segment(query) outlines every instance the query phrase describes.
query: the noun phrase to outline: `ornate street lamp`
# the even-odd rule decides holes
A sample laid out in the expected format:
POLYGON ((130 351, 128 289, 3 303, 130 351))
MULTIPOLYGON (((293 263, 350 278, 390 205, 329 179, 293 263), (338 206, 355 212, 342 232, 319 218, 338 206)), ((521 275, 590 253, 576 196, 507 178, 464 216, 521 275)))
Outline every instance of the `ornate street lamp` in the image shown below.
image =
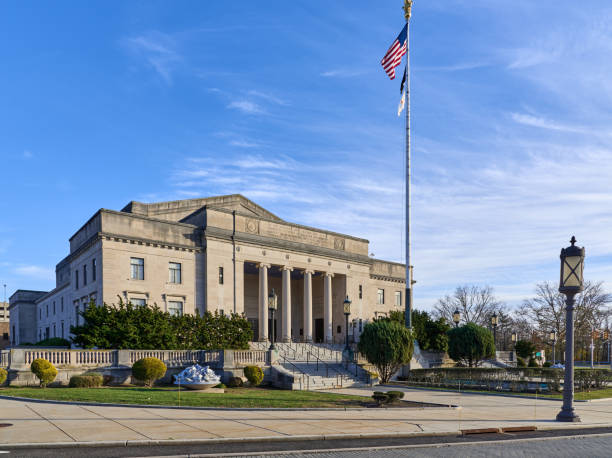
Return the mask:
POLYGON ((494 311, 494 313, 491 317, 491 322, 494 332, 494 345, 496 345, 496 330, 498 323, 498 317, 496 313, 494 311))
POLYGON ((557 332, 554 330, 552 330, 549 335, 549 338, 552 342, 552 354, 553 366, 556 362, 555 355, 555 349, 557 338, 557 332))
POLYGON ((453 321, 455 324, 455 328, 456 326, 457 328, 461 318, 461 314, 458 308, 457 307, 453 314, 453 321))
POLYGON ((556 417, 557 421, 570 422, 580 422, 580 418, 574 411, 573 405, 574 391, 574 324, 573 314, 575 301, 574 296, 583 290, 583 270, 585 254, 585 249, 575 246, 576 239, 573 235, 570 241, 571 246, 561 250, 560 258, 561 260, 560 281, 559 292, 566 295, 566 340, 564 385, 563 396, 563 405, 562 409, 556 417))
POLYGON ((268 307, 270 312, 271 318, 271 330, 270 334, 271 338, 271 344, 268 350, 276 350, 275 344, 275 328, 274 313, 277 308, 277 296, 273 288, 268 297, 268 307))
POLYGON ((349 316, 351 313, 351 302, 348 296, 349 295, 347 295, 343 303, 343 310, 345 317, 345 324, 346 322, 345 328, 346 332, 345 345, 344 351, 348 354, 350 352, 348 336, 348 322, 349 316))

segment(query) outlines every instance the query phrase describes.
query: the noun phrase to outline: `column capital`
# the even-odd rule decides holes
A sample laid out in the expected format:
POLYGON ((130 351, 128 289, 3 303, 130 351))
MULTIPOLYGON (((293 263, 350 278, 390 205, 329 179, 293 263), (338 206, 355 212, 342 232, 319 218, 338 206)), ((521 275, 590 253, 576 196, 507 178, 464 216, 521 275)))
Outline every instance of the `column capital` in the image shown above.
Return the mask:
POLYGON ((314 270, 308 269, 304 269, 304 274, 308 274, 312 275, 314 274, 314 270))
POLYGON ((324 276, 332 278, 334 277, 334 273, 330 272, 324 272, 324 276))
POLYGON ((265 262, 260 262, 258 263, 257 264, 258 268, 270 268, 270 264, 264 263, 265 262))
POLYGON ((294 268, 290 266, 284 265, 283 267, 282 265, 282 270, 286 270, 290 272, 294 270, 294 268))

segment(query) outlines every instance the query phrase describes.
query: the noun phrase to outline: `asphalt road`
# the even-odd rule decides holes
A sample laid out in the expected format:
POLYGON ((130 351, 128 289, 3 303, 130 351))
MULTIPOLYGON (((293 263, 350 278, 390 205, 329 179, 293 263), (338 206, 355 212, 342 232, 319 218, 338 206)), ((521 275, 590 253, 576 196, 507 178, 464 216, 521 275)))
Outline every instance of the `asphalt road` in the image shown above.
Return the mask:
POLYGON ((343 457, 378 457, 382 458, 410 456, 423 457, 489 457, 493 456, 512 457, 596 457, 612 457, 612 428, 591 428, 583 430, 569 430, 541 431, 506 434, 489 434, 465 436, 422 437, 350 440, 261 442, 238 442, 226 444, 128 447, 95 447, 79 448, 73 447, 41 449, 15 449, 0 446, 0 457, 71 457, 104 458, 110 457, 195 456, 251 456, 312 458, 343 457), (317 450, 310 454, 307 450, 317 450))

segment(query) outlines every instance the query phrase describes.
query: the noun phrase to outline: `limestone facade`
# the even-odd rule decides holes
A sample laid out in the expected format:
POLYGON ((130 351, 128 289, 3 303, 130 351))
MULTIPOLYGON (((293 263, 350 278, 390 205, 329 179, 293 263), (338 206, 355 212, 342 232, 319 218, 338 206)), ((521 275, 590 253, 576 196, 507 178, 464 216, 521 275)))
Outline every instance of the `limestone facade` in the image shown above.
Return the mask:
MULTIPOLYGON (((368 240, 287 222, 239 194, 216 197, 147 204, 132 201, 120 211, 100 209, 70 239, 70 254, 56 266, 56 288, 48 293, 18 291, 10 298, 11 310, 35 308, 27 331, 17 332, 15 344, 23 342, 26 335, 35 341, 50 337, 69 337, 70 325, 76 324, 81 310, 92 300, 98 303, 117 303, 119 299, 140 304, 156 305, 171 313, 219 312, 245 314, 251 323, 257 340, 270 339, 271 325, 268 308, 268 296, 273 289, 278 298, 275 325, 277 340, 343 342, 346 330, 342 304, 347 295, 352 302, 349 329, 350 340, 357 340, 364 324, 377 315, 395 309, 402 310, 404 305, 405 278, 404 265, 370 258, 368 240), (35 299, 31 293, 40 293, 35 299)), ((20 312, 11 312, 11 323, 25 328, 20 312)))
POLYGON ((7 348, 10 344, 10 332, 9 315, 10 315, 8 302, 0 302, 0 349, 7 348))

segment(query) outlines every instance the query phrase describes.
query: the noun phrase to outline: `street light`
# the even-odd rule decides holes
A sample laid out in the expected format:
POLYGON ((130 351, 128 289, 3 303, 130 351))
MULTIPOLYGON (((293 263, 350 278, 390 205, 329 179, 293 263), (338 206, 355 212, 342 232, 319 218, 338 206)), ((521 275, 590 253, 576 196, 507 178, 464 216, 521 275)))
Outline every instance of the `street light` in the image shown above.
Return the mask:
POLYGON ((455 324, 455 328, 456 326, 457 328, 461 318, 461 314, 458 308, 457 307, 453 314, 453 321, 455 324))
POLYGON ((268 306, 271 316, 271 344, 268 350, 276 350, 275 344, 275 328, 274 313, 277 308, 277 296, 273 288, 268 297, 268 306))
POLYGON ((552 352, 553 366, 556 362, 555 357, 555 347, 557 339, 557 334, 556 330, 552 330, 549 335, 549 337, 552 342, 552 352))
POLYGON ((513 354, 515 358, 516 356, 516 352, 515 348, 517 340, 517 334, 516 332, 512 332, 511 335, 511 339, 513 350, 513 354))
POLYGON ((345 347, 344 351, 348 354, 350 352, 348 336, 348 322, 349 316, 351 313, 351 302, 349 299, 348 295, 347 295, 343 303, 343 309, 345 317, 345 321, 346 325, 345 326, 346 333, 345 343, 345 347))
POLYGON ((494 313, 491 317, 491 322, 494 332, 494 345, 496 345, 496 330, 498 323, 498 317, 496 313, 494 311, 494 313))
POLYGON ((563 407, 556 417, 557 421, 570 422, 580 422, 580 418, 574 411, 573 405, 574 391, 574 325, 573 314, 575 301, 574 296, 583 290, 583 270, 585 254, 585 249, 575 246, 576 239, 573 235, 570 241, 571 246, 561 250, 560 258, 561 263, 559 292, 566 295, 566 340, 564 385, 563 396, 563 407))

